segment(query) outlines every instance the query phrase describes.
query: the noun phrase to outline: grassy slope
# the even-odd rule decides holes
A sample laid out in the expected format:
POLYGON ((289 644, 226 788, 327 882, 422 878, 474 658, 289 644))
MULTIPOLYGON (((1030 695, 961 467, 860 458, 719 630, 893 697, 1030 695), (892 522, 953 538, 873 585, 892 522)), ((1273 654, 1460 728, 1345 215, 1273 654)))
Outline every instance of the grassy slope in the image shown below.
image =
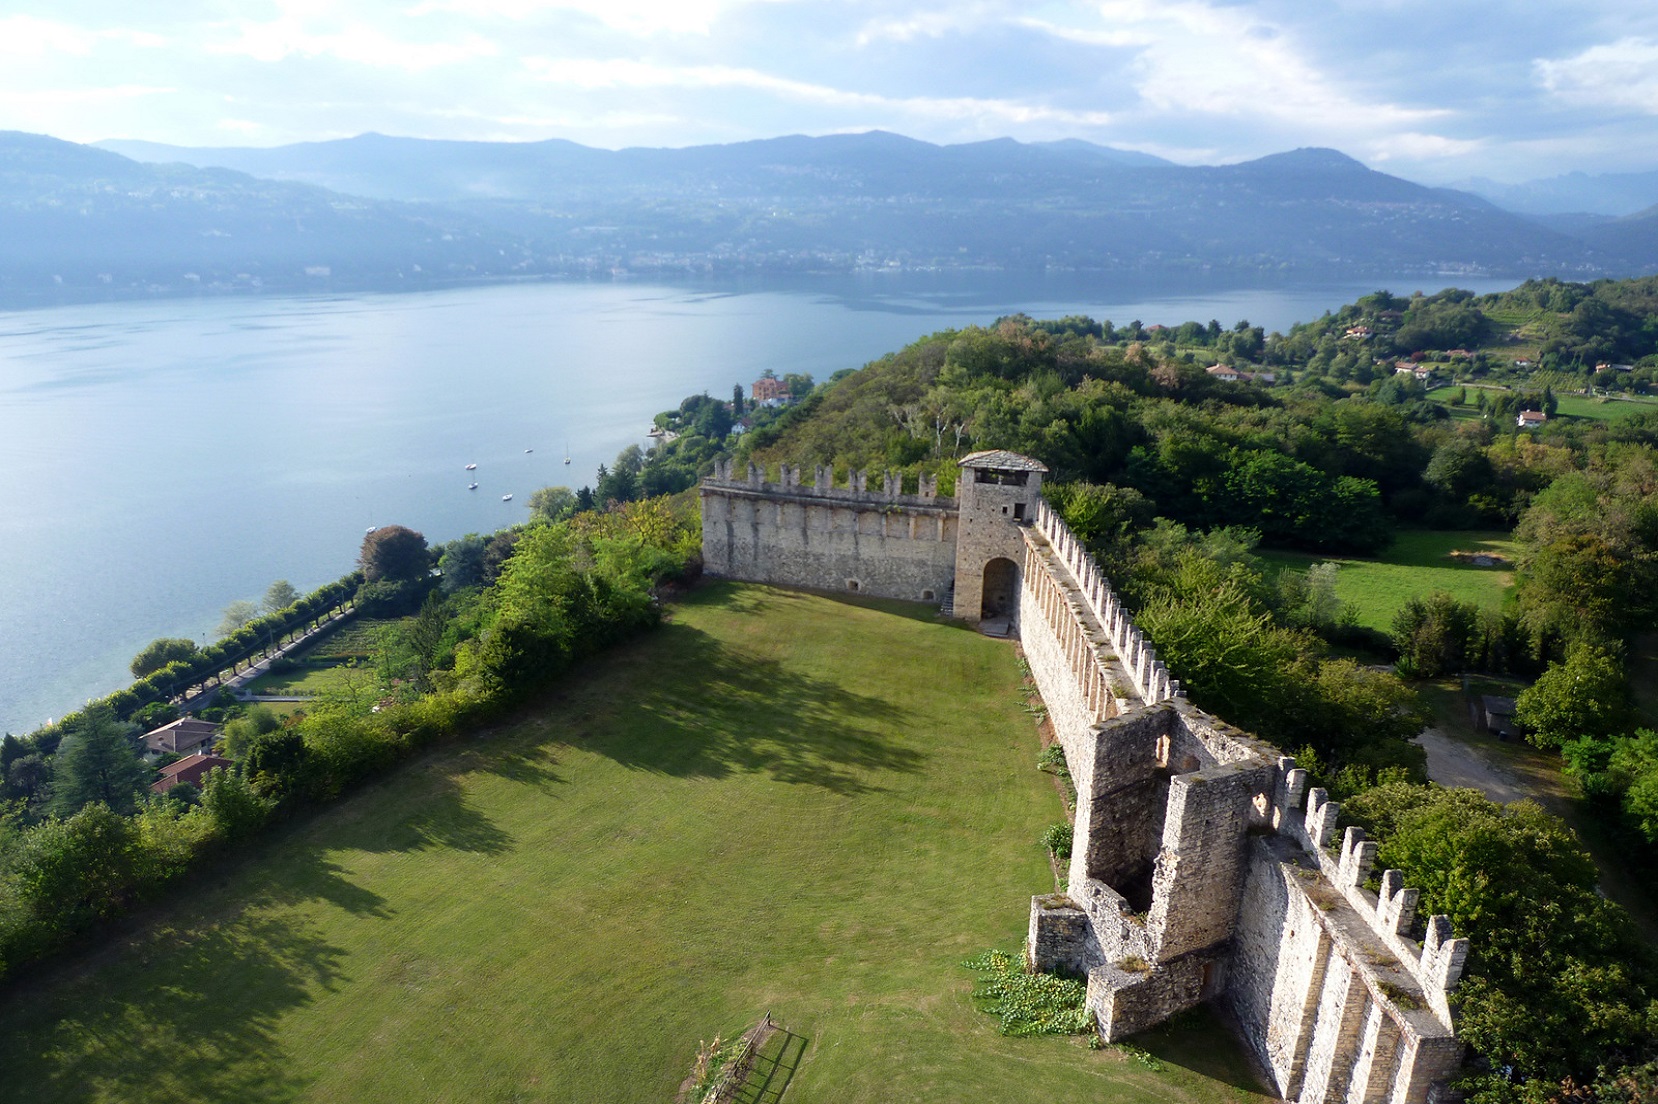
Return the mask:
MULTIPOLYGON (((1513 560, 1518 548, 1507 533, 1475 531, 1401 531, 1380 560, 1333 558, 1339 564, 1336 586, 1338 599, 1356 610, 1360 624, 1385 631, 1391 629, 1394 613, 1407 599, 1443 590, 1485 608, 1497 609, 1507 600, 1512 584, 1512 571, 1463 565, 1449 558, 1451 551, 1488 552, 1513 560)), ((1293 552, 1267 551, 1260 554, 1268 563, 1302 570, 1312 564, 1333 559, 1293 552)))
MULTIPOLYGON (((1658 409, 1651 400, 1637 397, 1591 398, 1580 395, 1557 395, 1557 415, 1590 420, 1610 421, 1637 413, 1658 409)), ((1469 386, 1467 403, 1461 407, 1449 407, 1452 417, 1461 420, 1474 420, 1482 417, 1475 405, 1475 399, 1481 388, 1469 386)), ((1430 400, 1446 403, 1463 388, 1460 383, 1434 389, 1426 395, 1430 400)), ((1524 393, 1525 389, 1488 386, 1484 388, 1489 398, 1504 390, 1513 390, 1524 393)), ((1541 390, 1535 387, 1528 390, 1541 390)))
POLYGON ((1028 896, 1051 885, 1037 836, 1061 811, 1048 778, 1033 769, 1036 744, 1009 646, 887 606, 850 604, 765 588, 714 586, 675 608, 671 624, 564 684, 545 707, 466 746, 441 751, 297 827, 98 954, 10 992, 0 1004, 0 1099, 33 1101, 668 1101, 702 1038, 739 1031, 766 1009, 807 1042, 787 1103, 874 1101, 1259 1101, 1235 1044, 1206 1018, 1139 1040, 1170 1065, 1157 1073, 1113 1050, 1089 1051, 1076 1039, 1005 1040, 968 1002, 971 979, 956 963, 987 946, 1019 944, 1028 896))

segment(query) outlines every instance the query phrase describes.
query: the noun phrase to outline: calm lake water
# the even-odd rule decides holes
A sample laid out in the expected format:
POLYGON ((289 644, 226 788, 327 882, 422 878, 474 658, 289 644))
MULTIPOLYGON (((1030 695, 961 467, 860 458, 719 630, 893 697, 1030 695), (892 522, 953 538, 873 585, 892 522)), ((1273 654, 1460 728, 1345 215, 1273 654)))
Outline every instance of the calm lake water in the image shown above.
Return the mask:
MULTIPOLYGON (((1041 318, 1081 312, 1120 323, 1240 320, 1282 331, 1384 285, 1399 293, 1441 286, 1420 280, 1246 290, 1108 288, 1059 281, 881 279, 715 290, 625 283, 515 285, 423 294, 306 298, 204 299, 71 306, 0 314, 0 731, 25 732, 129 681, 125 666, 142 645, 161 635, 208 639, 225 606, 284 577, 304 591, 349 571, 366 527, 398 522, 420 530, 433 542, 523 521, 530 492, 543 485, 592 483, 596 467, 644 436, 653 415, 697 391, 724 397, 768 368, 826 378, 939 329, 982 323, 1019 310, 1041 318), (478 491, 468 492, 467 463, 477 463, 478 491)), ((1498 290, 1514 281, 1458 281, 1478 291, 1498 290)))

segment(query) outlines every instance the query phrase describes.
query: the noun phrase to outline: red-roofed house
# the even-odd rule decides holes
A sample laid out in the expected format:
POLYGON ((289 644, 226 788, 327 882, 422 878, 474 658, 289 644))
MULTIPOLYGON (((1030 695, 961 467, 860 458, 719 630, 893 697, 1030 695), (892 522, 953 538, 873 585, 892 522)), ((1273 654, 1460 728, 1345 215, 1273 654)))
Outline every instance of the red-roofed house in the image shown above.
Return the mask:
POLYGON ((1238 381, 1241 377, 1240 373, 1229 366, 1222 364, 1216 364, 1206 369, 1207 373, 1214 378, 1227 381, 1238 381))
POLYGON ((1547 420, 1547 415, 1539 411, 1521 411, 1518 415, 1516 424, 1520 428, 1534 428, 1545 424, 1547 420))
POLYGON ((791 396, 790 390, 783 380, 774 378, 763 377, 752 384, 750 391, 751 400, 757 404, 782 402, 788 400, 791 396))
POLYGON ((184 783, 199 785, 201 780, 215 768, 222 767, 228 770, 234 765, 231 760, 211 754, 196 753, 162 768, 159 773, 160 777, 150 788, 153 793, 164 794, 175 786, 184 783))

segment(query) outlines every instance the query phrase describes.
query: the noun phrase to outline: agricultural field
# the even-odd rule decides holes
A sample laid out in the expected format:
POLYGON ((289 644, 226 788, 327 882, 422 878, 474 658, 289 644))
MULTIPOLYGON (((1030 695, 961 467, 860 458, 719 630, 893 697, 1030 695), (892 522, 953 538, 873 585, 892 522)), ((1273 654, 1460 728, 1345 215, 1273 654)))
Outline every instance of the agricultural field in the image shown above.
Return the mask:
POLYGON ((302 652, 277 661, 272 670, 251 681, 246 688, 254 695, 293 695, 316 696, 355 689, 374 690, 379 686, 379 676, 374 667, 379 635, 385 626, 396 622, 362 619, 349 622, 302 652))
POLYGON ((1499 557, 1511 565, 1519 546, 1503 531, 1434 531, 1402 530, 1382 557, 1375 559, 1340 558, 1274 550, 1260 552, 1261 558, 1270 566, 1300 570, 1319 562, 1337 562, 1336 593, 1342 604, 1355 610, 1359 625, 1388 632, 1396 611, 1412 597, 1425 597, 1439 590, 1487 609, 1500 609, 1510 598, 1513 583, 1512 568, 1475 566, 1467 559, 1454 558, 1452 552, 1499 557))
POLYGON ((416 761, 330 810, 308 817, 129 926, 105 948, 11 987, 0 1001, 0 1100, 59 1101, 669 1102, 704 1040, 734 1037, 768 1010, 800 1043, 782 1104, 1107 1099, 1125 1104, 1266 1103, 1237 1044, 1205 1013, 1135 1040, 1142 1050, 1090 1049, 1080 1037, 1006 1038, 969 1001, 974 976, 960 964, 989 948, 1020 946, 1030 895, 1053 887, 1040 835, 1063 811, 1051 777, 1036 770, 1037 740, 1012 646, 936 620, 929 610, 719 584, 671 607, 669 624, 572 675, 516 719, 416 761))

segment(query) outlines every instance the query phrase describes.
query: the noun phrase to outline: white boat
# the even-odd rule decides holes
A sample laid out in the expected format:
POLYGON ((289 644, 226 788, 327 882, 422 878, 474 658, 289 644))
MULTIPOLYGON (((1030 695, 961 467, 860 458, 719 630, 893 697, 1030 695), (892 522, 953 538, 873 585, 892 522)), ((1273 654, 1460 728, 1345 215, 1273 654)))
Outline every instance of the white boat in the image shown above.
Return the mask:
POLYGON ((371 526, 366 529, 366 534, 371 534, 377 530, 378 526, 371 526))
POLYGON ((513 495, 509 493, 502 496, 502 502, 512 501, 513 495))
POLYGON ((524 450, 525 454, 530 454, 534 452, 533 448, 527 448, 524 450))
POLYGON ((474 482, 468 484, 468 490, 476 490, 480 484, 474 482))
POLYGON ((476 463, 470 463, 465 466, 465 470, 471 471, 475 470, 477 466, 476 463))
POLYGON ((571 464, 571 458, 569 454, 568 445, 566 444, 565 454, 563 463, 567 465, 571 464))

